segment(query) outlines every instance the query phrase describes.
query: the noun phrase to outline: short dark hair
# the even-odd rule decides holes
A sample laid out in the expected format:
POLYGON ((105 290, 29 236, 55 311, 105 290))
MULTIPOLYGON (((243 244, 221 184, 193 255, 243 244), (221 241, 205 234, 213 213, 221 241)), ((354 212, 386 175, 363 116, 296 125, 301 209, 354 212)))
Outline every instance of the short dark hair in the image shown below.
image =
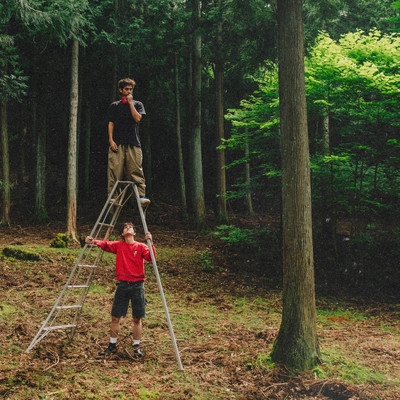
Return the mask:
POLYGON ((121 229, 121 233, 122 235, 125 227, 125 226, 130 225, 132 226, 134 231, 136 232, 136 229, 135 225, 131 222, 124 222, 124 224, 123 224, 121 229))
POLYGON ((121 89, 122 89, 127 86, 131 86, 134 87, 136 83, 133 79, 129 78, 124 78, 120 80, 119 80, 118 84, 118 88, 121 89))

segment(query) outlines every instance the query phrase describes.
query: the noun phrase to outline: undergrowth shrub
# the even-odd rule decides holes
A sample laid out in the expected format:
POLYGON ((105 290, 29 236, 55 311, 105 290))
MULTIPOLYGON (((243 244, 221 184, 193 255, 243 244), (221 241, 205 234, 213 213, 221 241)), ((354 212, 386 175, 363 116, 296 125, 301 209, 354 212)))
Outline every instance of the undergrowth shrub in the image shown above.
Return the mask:
POLYGON ((212 263, 211 257, 211 253, 209 250, 205 250, 200 252, 200 262, 202 270, 206 272, 211 272, 215 269, 212 263))
POLYGON ((62 233, 58 233, 56 237, 50 242, 50 247, 55 248, 64 248, 68 247, 68 239, 66 235, 62 233))
POLYGON ((255 272, 262 275, 277 277, 281 277, 282 265, 281 244, 279 233, 275 232, 268 228, 258 229, 244 229, 231 225, 221 225, 212 233, 218 237, 228 246, 229 252, 233 257, 230 263, 234 268, 243 269, 245 264, 246 271, 255 272))
POLYGON ((377 298, 381 296, 398 296, 398 283, 400 279, 400 229, 388 231, 374 228, 367 228, 367 230, 354 237, 342 237, 337 234, 335 246, 331 240, 315 235, 314 242, 316 284, 320 289, 337 292, 344 291, 348 293, 366 295, 377 298))

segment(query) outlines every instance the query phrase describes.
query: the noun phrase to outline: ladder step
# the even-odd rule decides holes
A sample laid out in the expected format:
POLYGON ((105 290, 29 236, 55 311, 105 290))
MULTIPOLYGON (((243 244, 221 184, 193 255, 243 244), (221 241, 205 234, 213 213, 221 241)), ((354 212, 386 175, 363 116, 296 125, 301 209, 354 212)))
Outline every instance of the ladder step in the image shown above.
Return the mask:
POLYGON ((114 225, 110 224, 102 223, 97 224, 99 225, 107 227, 111 227, 114 228, 114 225))
POLYGON ((70 289, 75 288, 87 288, 90 286, 86 285, 68 285, 69 290, 70 289))
POLYGON ((70 325, 64 325, 54 326, 43 328, 43 330, 48 331, 50 331, 60 329, 72 328, 77 326, 76 324, 72 324, 70 325))
POLYGON ((69 306, 57 306, 56 309, 69 309, 78 308, 82 308, 82 305, 71 305, 69 306))
POLYGON ((82 264, 78 264, 79 267, 94 268, 98 267, 96 266, 98 265, 90 265, 82 264))

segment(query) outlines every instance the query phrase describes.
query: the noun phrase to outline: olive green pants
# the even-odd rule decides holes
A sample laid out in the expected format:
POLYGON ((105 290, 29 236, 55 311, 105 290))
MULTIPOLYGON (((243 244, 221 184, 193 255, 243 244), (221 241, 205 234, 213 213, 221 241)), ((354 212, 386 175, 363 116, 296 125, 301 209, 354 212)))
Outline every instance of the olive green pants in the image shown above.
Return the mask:
POLYGON ((108 157, 108 193, 110 193, 117 180, 125 180, 134 182, 138 188, 139 196, 145 196, 145 179, 142 166, 142 151, 140 147, 124 145, 119 145, 116 153, 109 148, 108 157))

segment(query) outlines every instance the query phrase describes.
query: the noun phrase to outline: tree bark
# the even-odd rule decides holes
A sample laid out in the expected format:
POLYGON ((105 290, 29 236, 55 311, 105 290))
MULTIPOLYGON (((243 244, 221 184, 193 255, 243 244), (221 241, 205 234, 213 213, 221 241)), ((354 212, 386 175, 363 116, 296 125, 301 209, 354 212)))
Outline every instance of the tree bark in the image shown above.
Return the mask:
MULTIPOLYGON (((224 65, 222 45, 222 21, 219 21, 217 28, 217 38, 215 72, 216 94, 217 142, 217 146, 219 146, 223 143, 224 135, 224 117, 223 94, 224 80, 223 82, 224 70, 224 65)), ((217 149, 217 220, 222 223, 228 222, 228 216, 226 200, 226 181, 225 158, 225 149, 217 149)), ((220 7, 221 0, 218 3, 220 7)))
POLYGON ((191 173, 192 195, 194 218, 194 222, 197 229, 201 229, 205 227, 206 223, 206 216, 204 196, 202 161, 201 134, 201 53, 202 39, 200 27, 201 11, 201 0, 194 0, 194 12, 196 29, 194 33, 193 40, 194 59, 193 60, 193 97, 194 101, 193 110, 193 122, 191 146, 191 173))
POLYGON ((46 96, 43 96, 42 100, 40 125, 37 133, 36 152, 36 168, 35 191, 35 201, 34 218, 36 223, 43 223, 48 220, 48 216, 45 204, 45 197, 46 189, 45 191, 46 179, 46 145, 47 127, 46 96))
POLYGON ((253 206, 250 187, 251 178, 250 169, 250 154, 249 145, 248 141, 246 141, 245 146, 245 156, 246 160, 245 167, 245 173, 246 195, 246 203, 247 213, 249 216, 253 216, 254 214, 253 206))
POLYGON ((282 212, 283 234, 283 309, 281 326, 271 356, 275 362, 284 364, 290 369, 304 370, 317 364, 320 356, 316 330, 316 315, 311 212, 311 198, 309 154, 305 89, 302 14, 302 0, 278 0, 279 93, 280 101, 281 143, 282 161, 282 212))
POLYGON ((8 131, 7 108, 7 101, 2 101, 0 105, 1 125, 2 147, 2 172, 3 172, 1 185, 3 194, 2 199, 2 215, 0 223, 2 225, 6 225, 10 226, 10 211, 11 207, 10 180, 9 154, 8 139, 8 131))
POLYGON ((187 206, 186 191, 185 178, 183 158, 182 143, 181 132, 181 109, 180 98, 179 81, 178 58, 177 54, 175 54, 175 96, 176 118, 176 130, 177 142, 178 160, 178 164, 180 184, 181 199, 182 209, 182 214, 185 219, 188 215, 187 206))
POLYGON ((91 136, 91 129, 92 125, 91 116, 91 109, 90 100, 88 100, 86 104, 85 111, 85 124, 86 122, 85 131, 84 156, 84 187, 83 185, 84 196, 89 199, 90 193, 90 158, 91 136))
POLYGON ((71 69, 71 84, 70 107, 69 139, 68 146, 68 167, 67 190, 67 236, 77 241, 77 224, 76 226, 77 210, 76 182, 77 172, 77 161, 76 157, 77 151, 77 130, 78 108, 78 75, 79 53, 79 42, 74 38, 72 46, 71 69))

